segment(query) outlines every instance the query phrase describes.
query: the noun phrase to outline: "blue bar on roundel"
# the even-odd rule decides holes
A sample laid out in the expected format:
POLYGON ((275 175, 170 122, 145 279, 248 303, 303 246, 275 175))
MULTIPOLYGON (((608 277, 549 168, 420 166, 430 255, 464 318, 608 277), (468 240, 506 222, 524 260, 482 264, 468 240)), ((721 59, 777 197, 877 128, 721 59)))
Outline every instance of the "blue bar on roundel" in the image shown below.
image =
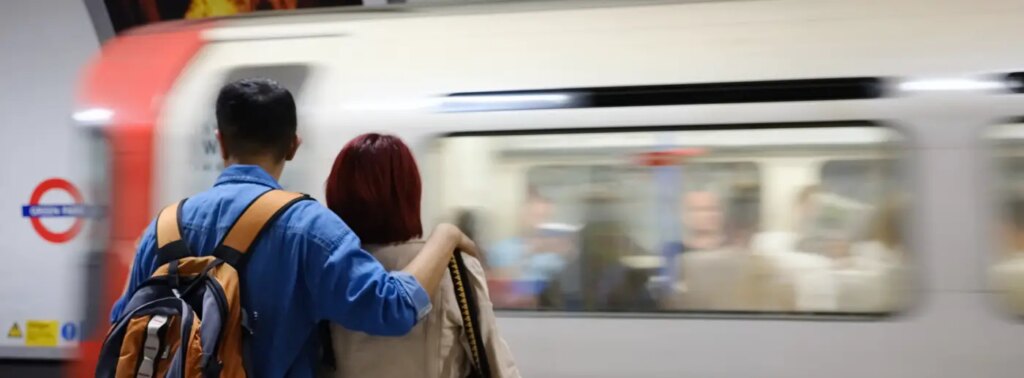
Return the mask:
POLYGON ((96 206, 72 204, 59 204, 55 205, 26 205, 22 206, 22 216, 29 218, 58 217, 73 217, 80 218, 101 216, 104 209, 96 206))

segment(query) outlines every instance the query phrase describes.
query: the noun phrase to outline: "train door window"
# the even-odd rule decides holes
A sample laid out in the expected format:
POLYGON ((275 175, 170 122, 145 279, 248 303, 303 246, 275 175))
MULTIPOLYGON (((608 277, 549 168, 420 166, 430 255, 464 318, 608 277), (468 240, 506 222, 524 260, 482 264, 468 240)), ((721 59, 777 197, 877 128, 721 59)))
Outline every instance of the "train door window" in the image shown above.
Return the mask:
POLYGON ((987 136, 993 148, 995 169, 994 204, 996 218, 995 225, 996 252, 989 273, 991 287, 998 293, 1002 307, 1018 316, 1024 316, 1024 122, 999 126, 990 130, 987 136))
POLYGON ((112 185, 111 171, 113 162, 108 137, 102 127, 82 126, 78 131, 81 136, 81 159, 76 162, 76 168, 85 173, 84 180, 84 195, 92 206, 88 207, 89 219, 87 229, 87 257, 83 259, 85 282, 79 288, 78 297, 83 298, 81 314, 85 314, 81 330, 86 333, 82 339, 91 339, 93 330, 102 329, 97 325, 106 324, 107 319, 95 315, 105 312, 99 308, 104 301, 103 296, 107 293, 104 289, 106 262, 112 258, 123 258, 125 265, 130 265, 130 258, 110 251, 110 219, 108 215, 112 185))
MULTIPOLYGON (((277 82, 292 93, 301 113, 304 95, 304 88, 308 78, 310 69, 307 65, 272 65, 246 66, 235 68, 227 72, 221 83, 214 92, 208 107, 209 113, 202 125, 192 136, 197 140, 190 144, 193 149, 188 155, 195 173, 189 193, 201 191, 212 185, 224 167, 216 137, 216 118, 214 113, 216 97, 219 92, 220 86, 238 80, 248 78, 268 78, 277 82)), ((286 184, 289 178, 299 173, 289 169, 286 175, 282 175, 282 184, 286 184)))
POLYGON ((673 312, 884 314, 900 309, 902 288, 897 282, 905 262, 901 228, 887 228, 904 209, 895 205, 902 189, 891 172, 867 162, 891 161, 899 150, 901 137, 890 129, 858 124, 822 125, 802 124, 727 128, 697 127, 543 131, 534 134, 490 132, 453 134, 438 141, 440 204, 447 213, 474 211, 487 229, 474 231, 484 249, 492 300, 499 309, 571 312, 673 312), (813 240, 817 229, 829 229, 829 239, 813 240), (835 227, 836 219, 847 219, 842 227, 835 227))

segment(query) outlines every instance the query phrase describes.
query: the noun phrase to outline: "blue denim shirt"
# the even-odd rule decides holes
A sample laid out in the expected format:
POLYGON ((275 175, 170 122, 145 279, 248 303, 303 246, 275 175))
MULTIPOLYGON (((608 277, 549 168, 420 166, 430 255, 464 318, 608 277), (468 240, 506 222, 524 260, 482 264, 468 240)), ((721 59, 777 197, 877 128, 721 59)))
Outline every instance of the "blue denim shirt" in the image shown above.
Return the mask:
MULTIPOLYGON (((315 201, 302 201, 292 206, 266 230, 250 251, 251 256, 241 275, 243 303, 252 316, 255 335, 252 339, 252 366, 256 377, 313 377, 318 363, 316 324, 326 318, 350 329, 376 335, 404 335, 430 311, 430 301, 426 292, 413 276, 399 271, 388 273, 376 259, 362 249, 358 238, 345 223, 332 212, 315 201)), ((193 253, 207 256, 251 201, 266 190, 280 188, 279 184, 260 167, 248 165, 231 165, 224 170, 213 188, 189 198, 182 211, 181 224, 183 235, 193 253)), ((140 241, 131 272, 127 292, 113 307, 111 321, 117 321, 131 295, 155 270, 155 223, 151 223, 140 241)))

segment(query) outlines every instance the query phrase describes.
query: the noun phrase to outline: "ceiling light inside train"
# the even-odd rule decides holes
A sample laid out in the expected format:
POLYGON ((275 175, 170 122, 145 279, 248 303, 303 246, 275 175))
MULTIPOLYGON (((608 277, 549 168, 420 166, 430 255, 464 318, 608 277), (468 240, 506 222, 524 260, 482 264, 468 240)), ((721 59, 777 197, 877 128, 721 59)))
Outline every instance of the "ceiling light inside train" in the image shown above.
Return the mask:
POLYGON ((1007 85, 1003 82, 994 80, 985 80, 962 78, 940 78, 938 79, 929 79, 909 80, 901 82, 898 87, 903 91, 984 91, 1005 89, 1007 85))
POLYGON ((475 112, 492 111, 563 108, 571 105, 578 100, 578 96, 568 93, 524 93, 522 94, 460 94, 450 95, 444 98, 440 107, 440 112, 475 112))
POLYGON ((434 108, 441 102, 437 99, 428 98, 424 99, 394 99, 383 101, 358 101, 345 103, 341 107, 346 110, 355 111, 408 111, 434 108))
POLYGON ((85 126, 94 126, 109 123, 113 115, 113 111, 105 108, 89 108, 72 114, 72 119, 80 125, 85 126))

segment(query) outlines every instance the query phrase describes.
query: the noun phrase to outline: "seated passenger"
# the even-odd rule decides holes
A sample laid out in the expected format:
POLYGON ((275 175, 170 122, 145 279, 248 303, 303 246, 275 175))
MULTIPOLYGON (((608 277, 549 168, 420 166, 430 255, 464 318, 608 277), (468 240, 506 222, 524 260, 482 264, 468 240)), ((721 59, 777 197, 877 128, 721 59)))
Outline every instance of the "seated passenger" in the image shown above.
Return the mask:
POLYGON ((681 277, 677 269, 678 265, 677 260, 680 255, 688 251, 711 250, 719 249, 723 243, 723 219, 721 206, 718 194, 709 190, 693 190, 685 193, 682 199, 680 217, 683 228, 682 242, 666 243, 662 248, 664 263, 658 283, 659 295, 664 292, 664 284, 678 281, 681 277))
MULTIPOLYGON (((349 142, 339 154, 328 179, 326 192, 328 208, 349 221, 349 225, 363 240, 368 251, 389 270, 399 270, 411 263, 423 246, 423 241, 416 240, 422 233, 420 221, 421 182, 417 166, 411 153, 404 143, 393 135, 365 134, 349 142)), ((468 344, 451 278, 447 271, 440 277, 440 284, 431 299, 432 312, 403 337, 379 337, 333 325, 332 338, 338 367, 334 377, 430 377, 459 378, 467 376, 470 366, 468 344)), ((470 274, 466 282, 472 285, 479 311, 480 328, 490 364, 492 377, 520 377, 509 349, 498 333, 491 302, 489 298, 483 268, 476 258, 464 256, 470 274)))
POLYGON ((673 292, 662 304, 663 308, 672 309, 723 311, 791 311, 796 308, 794 283, 784 275, 777 259, 751 250, 751 242, 760 225, 760 206, 758 186, 737 188, 732 194, 726 210, 726 244, 718 250, 688 252, 682 255, 678 262, 682 280, 674 285, 673 292))
POLYGON ((685 237, 683 243, 683 251, 706 250, 713 250, 721 247, 724 241, 723 228, 723 212, 718 194, 710 191, 695 191, 687 193, 684 197, 683 225, 686 229, 685 237))

